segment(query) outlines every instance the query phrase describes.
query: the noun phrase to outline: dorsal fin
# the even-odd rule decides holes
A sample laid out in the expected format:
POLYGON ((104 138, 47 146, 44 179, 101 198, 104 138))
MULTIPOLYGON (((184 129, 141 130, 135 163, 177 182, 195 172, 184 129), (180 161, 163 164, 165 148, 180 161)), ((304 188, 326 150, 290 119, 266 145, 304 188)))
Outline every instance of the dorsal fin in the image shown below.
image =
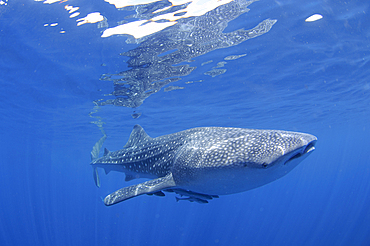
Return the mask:
POLYGON ((109 154, 110 152, 106 147, 104 150, 104 155, 102 156, 105 156, 109 154))
POLYGON ((140 143, 151 139, 151 138, 144 130, 140 125, 135 125, 132 131, 128 141, 124 147, 124 148, 128 148, 137 146, 140 143))

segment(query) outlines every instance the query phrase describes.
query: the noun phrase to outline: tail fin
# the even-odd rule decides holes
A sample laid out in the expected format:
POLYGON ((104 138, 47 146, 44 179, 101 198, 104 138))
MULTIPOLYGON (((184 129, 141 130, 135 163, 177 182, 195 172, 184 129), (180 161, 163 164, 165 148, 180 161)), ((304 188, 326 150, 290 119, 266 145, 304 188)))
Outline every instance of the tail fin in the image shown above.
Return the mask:
POLYGON ((102 131, 104 135, 97 141, 93 147, 92 151, 91 152, 91 160, 97 159, 99 157, 99 153, 102 146, 104 142, 107 137, 107 136, 104 131, 102 131))
POLYGON ((93 169, 93 175, 95 184, 99 189, 101 185, 100 183, 100 180, 97 168, 95 167, 93 167, 94 171, 93 169))
MULTIPOLYGON (((102 146, 104 142, 107 137, 107 136, 104 130, 102 129, 101 128, 103 135, 103 137, 102 137, 97 141, 93 147, 92 151, 91 152, 91 160, 94 160, 98 158, 99 157, 99 153, 102 146)), ((100 180, 97 168, 95 167, 93 167, 93 175, 95 183, 96 186, 98 187, 102 186, 100 184, 100 180)))

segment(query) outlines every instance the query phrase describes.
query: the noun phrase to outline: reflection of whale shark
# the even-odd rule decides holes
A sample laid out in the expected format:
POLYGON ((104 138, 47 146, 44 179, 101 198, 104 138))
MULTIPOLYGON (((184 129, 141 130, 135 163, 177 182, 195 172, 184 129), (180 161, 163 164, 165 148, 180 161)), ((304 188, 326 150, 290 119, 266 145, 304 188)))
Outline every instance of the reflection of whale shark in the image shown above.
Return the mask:
POLYGON ((127 181, 136 178, 151 178, 153 180, 123 188, 107 196, 104 200, 105 205, 111 205, 139 195, 144 194, 164 196, 163 191, 175 192, 180 195, 189 197, 176 200, 186 200, 204 203, 213 198, 223 195, 241 192, 261 186, 273 181, 285 175, 313 151, 317 138, 311 134, 273 130, 259 130, 235 128, 211 127, 195 128, 168 135, 152 138, 147 135, 141 126, 136 124, 124 149, 113 152, 106 150, 103 157, 95 159, 91 163, 95 170, 94 174, 97 175, 96 167, 103 167, 107 174, 110 170, 125 172, 127 181))
MULTIPOLYGON (((108 95, 107 100, 98 100, 94 102, 98 105, 111 105, 136 108, 142 104, 146 98, 160 91, 164 86, 177 81, 182 77, 189 75, 196 67, 195 63, 191 63, 195 57, 201 56, 215 50, 227 48, 238 45, 250 39, 258 37, 270 31, 277 20, 271 19, 266 19, 253 26, 232 30, 226 29, 229 23, 248 11, 248 6, 257 0, 213 1, 187 1, 183 3, 176 1, 164 1, 156 1, 152 4, 145 4, 141 3, 135 6, 135 18, 140 19, 117 27, 106 29, 103 36, 110 36, 105 32, 118 31, 131 35, 127 41, 131 43, 138 43, 138 47, 120 54, 129 57, 127 64, 128 69, 114 74, 109 73, 101 75, 101 80, 112 81, 114 86, 114 91, 108 95), (132 35, 139 37, 146 31, 160 31, 136 40, 132 35), (189 18, 183 18, 189 14, 190 8, 196 11, 197 15, 189 18), (203 12, 204 9, 215 5, 219 6, 209 11, 203 12), (152 25, 161 26, 161 28, 151 28, 152 25), (168 16, 176 17, 176 21, 168 21, 173 19, 168 16), (162 30, 165 25, 169 27, 162 30), (178 15, 181 11, 184 15, 178 15)), ((216 76, 225 73, 225 69, 214 70, 207 72, 210 76, 216 76)), ((238 23, 247 23, 246 19, 241 19, 238 23)), ((120 1, 126 3, 130 2, 134 4, 134 1, 120 1)), ((250 23, 257 22, 257 20, 251 20, 250 23)), ((145 32, 144 36, 150 34, 145 32)))

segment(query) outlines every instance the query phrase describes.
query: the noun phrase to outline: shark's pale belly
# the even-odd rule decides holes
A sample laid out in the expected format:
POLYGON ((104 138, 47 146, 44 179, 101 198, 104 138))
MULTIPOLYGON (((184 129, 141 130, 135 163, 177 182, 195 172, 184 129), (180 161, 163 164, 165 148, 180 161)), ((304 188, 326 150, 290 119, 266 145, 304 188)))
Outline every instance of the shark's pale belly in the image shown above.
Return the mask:
MULTIPOLYGON (((244 171, 238 168, 234 168, 210 170, 198 170, 198 172, 187 179, 183 177, 183 181, 176 182, 181 188, 204 194, 210 194, 225 195, 243 192, 249 190, 259 187, 272 182, 284 176, 297 166, 299 162, 294 163, 289 163, 286 165, 278 165, 271 167, 267 170, 261 169, 244 168, 244 171)), ((176 173, 173 173, 174 178, 176 181, 176 173)))

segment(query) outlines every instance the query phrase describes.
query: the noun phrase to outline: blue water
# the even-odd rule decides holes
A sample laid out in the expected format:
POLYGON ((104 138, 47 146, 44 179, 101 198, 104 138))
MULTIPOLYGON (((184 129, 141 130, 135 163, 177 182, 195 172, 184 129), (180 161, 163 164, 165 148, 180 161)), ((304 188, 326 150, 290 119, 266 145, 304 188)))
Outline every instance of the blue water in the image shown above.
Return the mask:
POLYGON ((164 92, 164 88, 146 99, 137 109, 108 105, 96 107, 92 101, 103 99, 114 90, 112 82, 98 80, 102 74, 126 71, 128 58, 118 54, 134 49, 139 44, 127 44, 125 36, 100 37, 102 29, 97 29, 97 24, 89 24, 78 27, 63 8, 67 4, 80 6, 81 17, 98 10, 113 23, 132 12, 119 11, 104 1, 44 4, 40 2, 8 0, 7 5, 0 5, 0 134, 1 138, 0 187, 0 245, 370 245, 370 160, 369 156, 370 136, 370 96, 369 1, 282 1, 262 0, 249 5, 250 11, 231 21, 224 32, 229 32, 242 28, 251 29, 266 18, 277 19, 277 23, 265 34, 228 48, 215 50, 195 58, 189 64, 197 67, 191 74, 169 85, 185 87, 185 89, 164 92), (101 176, 102 188, 94 186, 89 151, 102 134, 95 122, 104 122, 103 127, 108 136, 104 146, 110 150, 119 150, 125 144, 134 125, 139 124, 153 137, 201 126, 224 126, 250 128, 290 130, 311 133, 318 137, 316 151, 286 176, 265 186, 242 193, 220 197, 207 204, 177 202, 171 193, 164 197, 140 196, 107 208, 100 199, 118 189, 138 181, 125 182, 123 173, 111 173, 101 176), (215 77, 203 75, 228 55, 248 54, 236 60, 227 61, 225 73, 215 77), (309 23, 303 20, 315 13, 323 14, 323 19, 309 23), (43 27, 45 23, 60 23, 57 27, 43 27), (136 120, 131 116, 135 111, 143 114, 136 120), (200 66, 209 59, 214 62, 200 66), (201 79, 203 82, 184 83, 201 79))

